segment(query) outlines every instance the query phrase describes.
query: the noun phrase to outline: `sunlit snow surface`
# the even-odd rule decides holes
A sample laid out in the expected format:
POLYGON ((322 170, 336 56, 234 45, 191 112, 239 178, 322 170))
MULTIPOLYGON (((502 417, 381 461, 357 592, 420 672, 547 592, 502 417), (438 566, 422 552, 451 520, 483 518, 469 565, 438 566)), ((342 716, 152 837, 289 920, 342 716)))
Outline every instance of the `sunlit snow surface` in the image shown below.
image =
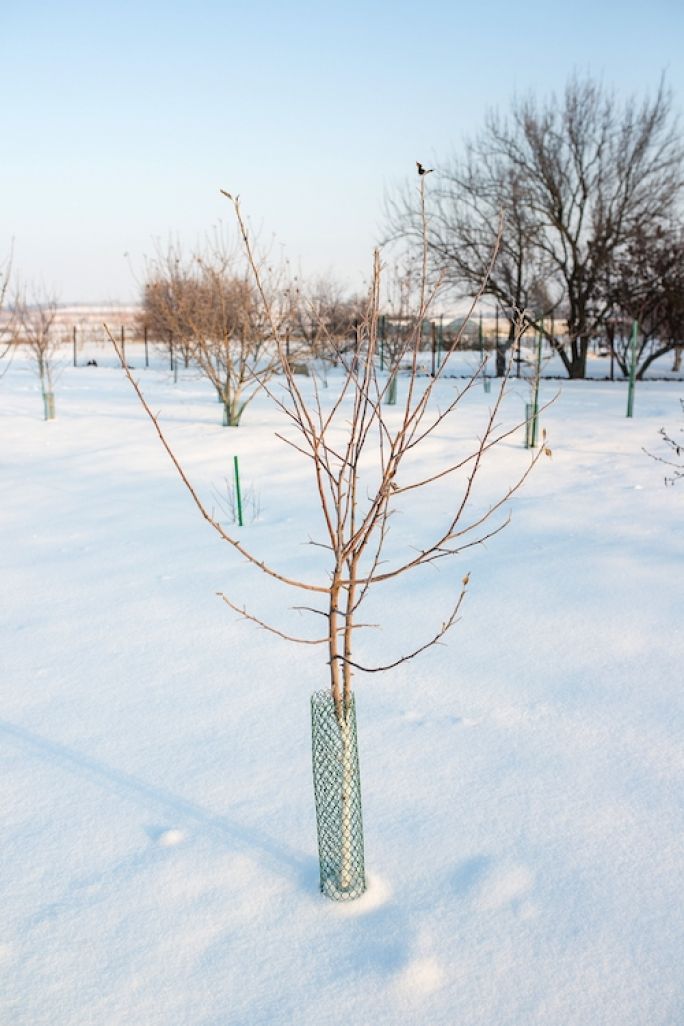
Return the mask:
MULTIPOLYGON (((284 630, 315 637, 320 619, 290 610, 304 601, 250 569, 199 517, 114 359, 97 351, 99 367, 64 367, 56 389, 57 421, 45 424, 35 379, 19 357, 0 381, 2 699, 0 709, 0 1023, 14 1026, 674 1026, 684 1022, 682 611, 684 486, 665 488, 664 469, 642 451, 659 451, 658 428, 679 429, 684 382, 638 383, 633 421, 625 419, 625 382, 544 383, 543 400, 562 394, 542 418, 554 456, 543 461, 511 505, 512 523, 484 547, 375 592, 364 618, 386 626, 358 641, 363 662, 391 660, 430 637, 447 614, 465 570, 473 573, 461 620, 444 645, 388 674, 356 677, 369 890, 359 902, 338 906, 319 895, 310 764, 309 694, 325 684, 325 656, 316 648, 295 648, 239 620, 215 595, 219 590, 284 630)), ((239 537, 284 572, 319 580, 324 552, 305 543, 321 537, 306 461, 273 438, 283 421, 265 398, 254 401, 239 429, 224 429, 210 387, 185 370, 175 385, 160 356, 147 371, 137 350, 129 360, 200 493, 220 515, 234 454, 260 511, 239 537)), ((467 452, 493 399, 478 385, 422 457, 424 468, 467 452)), ((393 523, 387 558, 408 548, 447 512, 459 491, 456 481, 402 509, 393 523)), ((521 429, 492 454, 472 510, 480 510, 514 480, 526 461, 521 429)), ((509 424, 522 415, 528 388, 513 380, 500 421, 509 424)), ((439 387, 443 403, 463 381, 447 380, 439 387)))

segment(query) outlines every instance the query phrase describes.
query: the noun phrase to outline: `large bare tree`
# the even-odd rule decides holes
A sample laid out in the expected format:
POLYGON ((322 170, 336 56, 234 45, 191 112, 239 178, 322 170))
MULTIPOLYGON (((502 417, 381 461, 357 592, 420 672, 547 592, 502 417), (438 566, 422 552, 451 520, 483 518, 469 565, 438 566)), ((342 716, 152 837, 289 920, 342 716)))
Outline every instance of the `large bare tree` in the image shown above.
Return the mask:
MULTIPOLYGON (((562 94, 540 102, 533 96, 514 100, 508 115, 490 112, 479 135, 466 151, 466 157, 444 173, 430 222, 430 242, 447 267, 472 290, 491 234, 493 208, 502 206, 506 223, 500 253, 487 288, 505 305, 534 312, 540 329, 539 315, 561 310, 568 331, 564 343, 552 338, 570 378, 584 377, 591 338, 601 330, 611 309, 603 287, 611 263, 629 239, 671 215, 683 188, 682 148, 669 91, 662 82, 653 98, 621 100, 596 80, 574 76, 562 94)), ((394 207, 394 229, 415 234, 416 208, 394 207)))

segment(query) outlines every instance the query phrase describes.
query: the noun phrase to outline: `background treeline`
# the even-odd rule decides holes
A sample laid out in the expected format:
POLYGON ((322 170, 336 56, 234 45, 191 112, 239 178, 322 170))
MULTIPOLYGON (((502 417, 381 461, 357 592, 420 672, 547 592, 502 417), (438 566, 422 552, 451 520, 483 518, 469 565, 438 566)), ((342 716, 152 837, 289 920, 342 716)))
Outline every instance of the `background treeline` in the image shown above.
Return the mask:
MULTIPOLYGON (((421 330, 422 348, 432 351, 432 369, 458 336, 460 346, 496 348, 496 374, 504 373, 506 350, 523 334, 542 336, 570 378, 586 377, 588 353, 597 349, 627 376, 632 325, 638 323, 636 377, 642 377, 652 362, 672 350, 674 371, 680 370, 684 335, 684 220, 681 202, 684 179, 684 150, 671 94, 663 82, 654 97, 622 99, 592 78, 572 77, 561 96, 516 98, 507 113, 488 112, 481 130, 454 155, 418 178, 428 189, 416 188, 416 175, 387 198, 379 357, 381 370, 393 366, 407 334, 414 330, 410 311, 416 308, 416 256, 426 236, 433 277, 450 290, 421 330), (465 324, 453 313, 482 291, 486 322, 465 324)), ((192 250, 173 243, 148 261, 141 285, 140 314, 125 332, 169 349, 170 365, 195 366, 211 381, 224 408, 225 424, 236 425, 254 394, 275 372, 274 336, 284 334, 291 359, 306 371, 316 362, 319 376, 355 348, 368 323, 369 295, 351 294, 330 277, 304 282, 262 254, 258 262, 269 314, 239 247, 218 230, 192 250)), ((12 342, 25 343, 34 351, 44 393, 52 393, 51 371, 55 346, 72 337, 76 361, 76 328, 64 328, 55 297, 25 286, 9 289, 11 259, 0 266, 0 356, 8 355, 12 342)))

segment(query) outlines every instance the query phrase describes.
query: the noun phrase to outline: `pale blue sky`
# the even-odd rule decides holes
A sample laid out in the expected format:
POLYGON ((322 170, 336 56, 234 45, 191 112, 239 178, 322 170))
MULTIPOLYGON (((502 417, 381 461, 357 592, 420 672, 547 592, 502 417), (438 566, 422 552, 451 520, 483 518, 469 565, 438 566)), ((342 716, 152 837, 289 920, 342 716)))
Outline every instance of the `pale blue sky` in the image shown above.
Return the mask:
POLYGON ((16 271, 25 278, 42 280, 66 301, 129 300, 138 294, 132 271, 154 247, 154 240, 174 234, 191 243, 230 212, 218 186, 239 192, 252 221, 308 274, 330 271, 356 288, 370 265, 371 249, 381 230, 383 193, 415 173, 415 159, 437 165, 455 151, 464 135, 476 131, 487 106, 506 108, 513 93, 558 91, 573 71, 590 72, 621 92, 655 90, 664 69, 679 111, 684 105, 684 5, 677 0, 554 3, 550 0, 494 0, 481 7, 457 2, 317 3, 147 2, 24 2, 0 14, 0 86, 3 148, 0 163, 0 259, 14 238, 16 271))

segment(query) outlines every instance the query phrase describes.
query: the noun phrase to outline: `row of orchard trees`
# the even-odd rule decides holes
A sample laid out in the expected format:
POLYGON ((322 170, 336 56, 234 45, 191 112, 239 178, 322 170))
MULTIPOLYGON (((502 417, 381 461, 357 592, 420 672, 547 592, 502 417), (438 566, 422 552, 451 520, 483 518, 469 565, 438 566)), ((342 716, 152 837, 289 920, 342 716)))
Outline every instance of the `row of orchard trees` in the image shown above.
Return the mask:
MULTIPOLYGON (((201 250, 186 254, 176 244, 147 263, 140 327, 182 359, 186 367, 193 365, 211 382, 224 409, 224 425, 238 426, 244 411, 259 389, 283 368, 275 339, 283 340, 287 356, 294 368, 311 368, 326 381, 326 368, 344 362, 346 354, 357 351, 358 335, 367 316, 367 297, 345 296, 341 288, 328 279, 308 284, 286 278, 285 270, 275 270, 266 259, 259 261, 260 282, 267 300, 259 293, 241 252, 235 250, 221 233, 209 237, 201 250)), ((386 294, 388 315, 382 318, 383 367, 390 373, 390 402, 396 401, 396 378, 410 320, 407 315, 412 276, 395 274, 386 294)))
MULTIPOLYGON (((355 352, 367 313, 368 296, 346 296, 341 287, 328 278, 307 283, 287 278, 286 268, 275 269, 265 258, 259 261, 262 289, 268 301, 268 317, 263 295, 258 292, 243 252, 222 233, 213 233, 199 249, 185 252, 175 244, 148 261, 142 292, 142 307, 133 333, 152 345, 169 351, 172 370, 181 363, 198 371, 210 381, 223 408, 223 425, 238 426, 244 411, 262 386, 283 369, 275 339, 283 340, 294 370, 316 373, 327 385, 327 368, 345 361, 347 354, 355 352)), ((0 359, 19 346, 26 351, 39 379, 46 419, 55 417, 54 385, 66 338, 57 298, 40 288, 18 287, 8 296, 11 266, 9 258, 0 269, 0 359)), ((409 293, 415 284, 411 276, 394 274, 386 292, 386 308, 391 313, 382 317, 381 365, 390 375, 389 402, 396 403, 396 381, 400 358, 411 323, 408 313, 409 293)), ((430 332, 424 337, 429 346, 430 332)))
MULTIPOLYGON (((558 354, 570 378, 584 378, 590 342, 604 338, 626 374, 627 353, 621 325, 636 319, 640 328, 639 376, 660 355, 674 348, 679 359, 684 338, 684 224, 681 201, 684 178, 684 152, 670 93, 663 82, 654 98, 620 100, 599 82, 574 76, 562 94, 541 102, 533 96, 513 100, 508 114, 490 111, 480 132, 455 157, 435 167, 428 212, 429 249, 448 282, 467 296, 479 288, 495 247, 499 213, 504 213, 504 225, 497 256, 486 289, 509 320, 512 341, 520 315, 541 331, 558 354), (550 332, 551 318, 567 327, 562 338, 550 332)), ((389 234, 419 244, 423 227, 414 192, 409 188, 398 191, 388 202, 389 234)))

